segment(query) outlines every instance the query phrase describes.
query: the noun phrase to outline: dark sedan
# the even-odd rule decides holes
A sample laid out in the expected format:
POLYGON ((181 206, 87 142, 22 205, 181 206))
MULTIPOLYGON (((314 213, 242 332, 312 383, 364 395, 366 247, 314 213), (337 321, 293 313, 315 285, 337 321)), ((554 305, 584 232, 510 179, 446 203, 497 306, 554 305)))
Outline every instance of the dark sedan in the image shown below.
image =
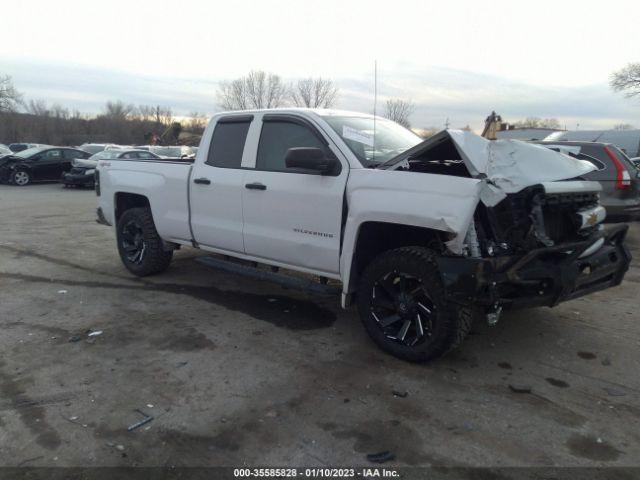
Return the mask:
POLYGON ((65 187, 72 186, 81 186, 94 187, 94 181, 95 169, 99 160, 120 159, 133 159, 137 160, 152 159, 159 159, 160 157, 148 151, 140 150, 118 150, 114 149, 112 150, 105 150, 97 153, 86 159, 78 159, 73 161, 71 170, 62 174, 62 182, 65 187))
POLYGON ((42 146, 36 148, 32 148, 0 158, 0 181, 11 183, 18 186, 25 186, 33 182, 48 181, 58 181, 63 173, 71 169, 71 164, 74 159, 86 159, 91 155, 81 150, 63 147, 42 146))

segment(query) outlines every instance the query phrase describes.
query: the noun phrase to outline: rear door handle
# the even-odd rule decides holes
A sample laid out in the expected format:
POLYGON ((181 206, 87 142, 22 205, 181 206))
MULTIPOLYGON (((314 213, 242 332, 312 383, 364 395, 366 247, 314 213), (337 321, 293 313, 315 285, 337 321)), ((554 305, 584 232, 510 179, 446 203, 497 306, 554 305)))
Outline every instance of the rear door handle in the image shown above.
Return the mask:
POLYGON ((201 177, 203 178, 197 178, 192 181, 197 184, 203 184, 207 185, 211 184, 211 181, 207 178, 201 177))
POLYGON ((266 185, 263 184, 258 182, 253 182, 255 183, 251 183, 245 184, 245 188, 249 189, 260 190, 265 190, 267 189, 266 185))

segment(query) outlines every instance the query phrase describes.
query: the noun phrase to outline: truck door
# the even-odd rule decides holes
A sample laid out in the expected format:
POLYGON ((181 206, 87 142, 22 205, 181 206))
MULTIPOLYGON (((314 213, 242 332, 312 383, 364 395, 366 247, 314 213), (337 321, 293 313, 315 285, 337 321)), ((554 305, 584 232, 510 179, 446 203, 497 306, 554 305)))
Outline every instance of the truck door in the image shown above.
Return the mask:
POLYGON ((190 196, 191 226, 195 240, 203 246, 233 252, 244 253, 243 238, 242 194, 244 189, 243 180, 244 172, 241 168, 245 141, 253 117, 249 115, 222 117, 216 122, 205 161, 196 161, 190 179, 190 196))
POLYGON ((332 175, 322 175, 312 172, 304 173, 286 168, 285 157, 288 148, 309 147, 322 148, 329 153, 331 143, 312 123, 302 117, 289 114, 265 114, 262 119, 262 127, 257 148, 255 168, 246 170, 243 182, 244 234, 245 251, 249 255, 334 276, 339 273, 340 244, 344 191, 349 170, 346 161, 337 155, 342 164, 341 170, 332 175))

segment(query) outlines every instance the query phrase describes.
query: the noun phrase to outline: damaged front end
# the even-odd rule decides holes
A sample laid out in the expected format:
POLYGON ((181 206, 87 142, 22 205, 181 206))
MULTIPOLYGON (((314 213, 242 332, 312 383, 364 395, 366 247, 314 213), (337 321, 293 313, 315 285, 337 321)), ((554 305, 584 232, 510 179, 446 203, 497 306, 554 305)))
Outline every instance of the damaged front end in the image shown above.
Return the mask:
POLYGON ((607 212, 599 203, 600 184, 581 180, 580 176, 594 169, 593 165, 555 152, 545 151, 534 145, 516 141, 490 141, 466 132, 444 131, 401 155, 386 165, 388 169, 472 178, 481 180, 479 200, 467 229, 446 245, 448 249, 438 259, 447 297, 452 302, 481 307, 487 315, 488 323, 495 323, 502 308, 550 306, 620 284, 630 264, 631 256, 624 243, 628 225, 605 228, 602 224, 607 212))
MULTIPOLYGON (((624 242, 628 225, 619 225, 609 228, 599 228, 586 238, 549 245, 540 245, 525 252, 510 251, 509 246, 493 256, 441 256, 438 261, 445 286, 446 294, 452 302, 483 307, 488 314, 494 313, 502 308, 516 308, 540 306, 554 306, 563 301, 569 300, 620 284, 630 264, 631 256, 624 242)), ((492 245, 480 243, 486 253, 492 245)))

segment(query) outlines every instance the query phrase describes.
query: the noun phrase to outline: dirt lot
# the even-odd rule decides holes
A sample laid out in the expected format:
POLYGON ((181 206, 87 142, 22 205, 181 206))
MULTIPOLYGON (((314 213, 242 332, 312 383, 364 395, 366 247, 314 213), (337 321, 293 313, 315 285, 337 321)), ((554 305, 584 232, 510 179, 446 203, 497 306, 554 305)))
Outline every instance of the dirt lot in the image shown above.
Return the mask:
MULTIPOLYGON (((366 465, 365 454, 389 449, 397 455, 397 465, 640 465, 640 315, 638 305, 640 270, 636 261, 622 287, 555 307, 507 314, 495 328, 478 325, 459 351, 429 365, 406 364, 379 351, 367 337, 355 313, 340 311, 337 299, 315 297, 210 269, 193 261, 199 252, 189 249, 178 252, 170 269, 163 275, 142 280, 131 277, 118 260, 112 230, 94 223, 95 197, 93 191, 65 190, 58 184, 24 187, 0 186, 0 329, 0 464, 5 466, 224 465, 366 465), (142 418, 136 408, 156 418, 132 433, 126 427, 142 418), (532 393, 511 393, 509 384, 532 386, 532 393), (88 330, 104 331, 88 342, 88 330), (405 398, 394 396, 393 391, 409 392, 405 398)), ((640 227, 634 224, 629 243, 640 257, 640 227)))

